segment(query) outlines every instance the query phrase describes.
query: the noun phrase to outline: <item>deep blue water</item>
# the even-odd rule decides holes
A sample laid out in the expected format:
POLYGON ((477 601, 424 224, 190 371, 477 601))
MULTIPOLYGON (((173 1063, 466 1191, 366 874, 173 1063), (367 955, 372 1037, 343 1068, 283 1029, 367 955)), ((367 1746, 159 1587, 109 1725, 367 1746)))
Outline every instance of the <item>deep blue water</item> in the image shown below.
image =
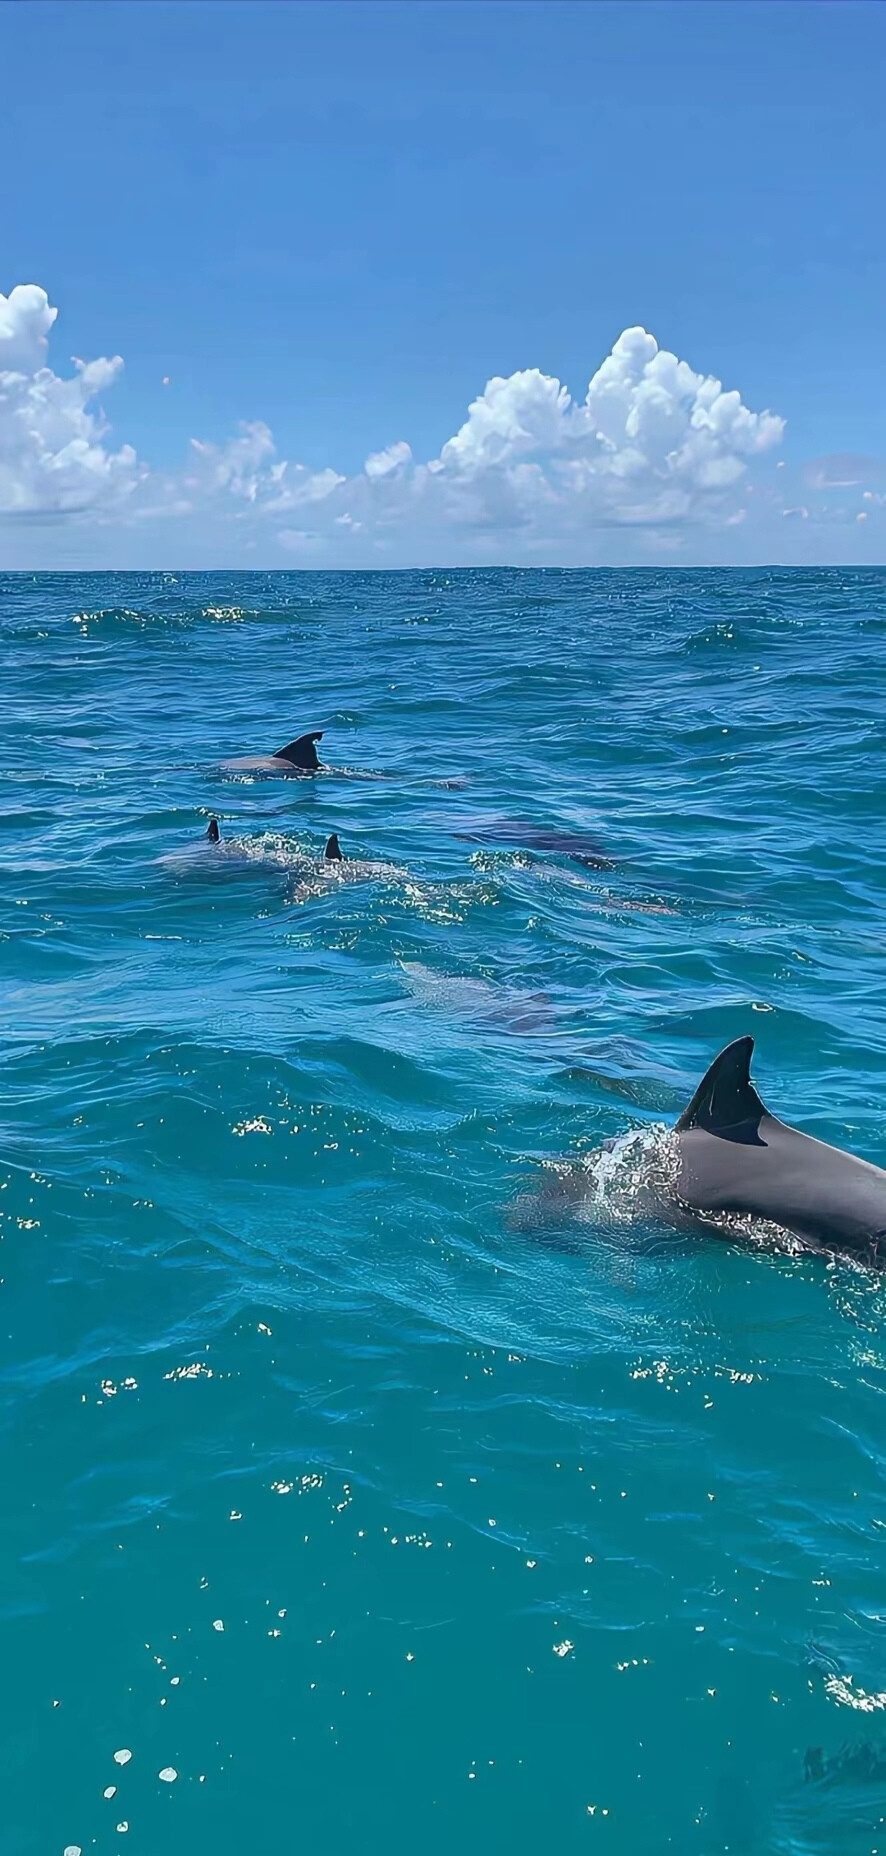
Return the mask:
POLYGON ((2 659, 0 962, 0 1488, 2 1492, 1 1856, 390 1852, 609 1852, 634 1856, 886 1851, 886 1294, 882 1277, 849 1262, 657 1233, 631 1214, 629 1183, 613 1182, 613 1212, 524 1229, 511 1207, 601 1139, 672 1122, 721 1044, 750 1030, 756 1083, 773 1110, 885 1165, 886 572, 728 572, 13 576, 0 580, 2 659), (269 751, 314 726, 330 771, 306 782, 220 772, 222 760, 269 751), (608 871, 523 843, 528 827, 579 831, 613 860, 608 871), (334 874, 316 861, 332 829, 352 860, 334 874), (807 1748, 833 1763, 823 1780, 803 1780, 807 1748), (211 812, 227 843, 214 857, 200 843, 211 812))

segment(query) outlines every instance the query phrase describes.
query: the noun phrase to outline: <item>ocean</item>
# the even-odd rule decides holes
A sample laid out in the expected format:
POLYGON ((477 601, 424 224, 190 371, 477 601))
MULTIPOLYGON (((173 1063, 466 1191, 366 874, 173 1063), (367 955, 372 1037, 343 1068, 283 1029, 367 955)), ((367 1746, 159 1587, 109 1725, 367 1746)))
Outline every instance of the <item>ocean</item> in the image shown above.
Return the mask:
POLYGON ((659 1142, 722 1044, 751 1032, 756 1085, 774 1113, 886 1165, 884 738, 886 734, 886 570, 516 571, 1 576, 3 726, 0 744, 0 1487, 2 1491, 2 1856, 257 1856, 467 1852, 869 1856, 886 1848, 886 1280, 865 1265, 717 1233, 657 1230, 634 1201, 631 1153, 659 1142), (287 781, 222 763, 270 752, 307 729, 323 729, 321 774, 287 781), (521 1217, 565 1163, 597 1181, 580 1216, 521 1217), (340 867, 321 859, 331 831, 346 854, 340 867), (604 1179, 588 1156, 615 1138, 604 1179), (202 837, 214 814, 224 842, 213 854, 202 837))

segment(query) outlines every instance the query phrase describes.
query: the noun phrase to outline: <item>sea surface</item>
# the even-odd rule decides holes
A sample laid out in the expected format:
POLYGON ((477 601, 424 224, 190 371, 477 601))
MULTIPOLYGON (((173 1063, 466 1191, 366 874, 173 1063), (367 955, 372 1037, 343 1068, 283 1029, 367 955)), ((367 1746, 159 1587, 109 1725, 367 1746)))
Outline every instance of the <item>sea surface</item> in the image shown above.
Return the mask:
POLYGON ((857 1856, 886 1852, 886 1280, 860 1264, 721 1233, 656 1230, 635 1203, 636 1152, 653 1152, 723 1043, 751 1032, 756 1085, 775 1113, 886 1165, 886 571, 504 572, 22 575, 0 577, 0 1541, 0 1851, 3 1856, 238 1856, 493 1853, 857 1856), (326 770, 313 779, 273 779, 229 766, 318 727, 326 770), (544 1189, 565 1165, 589 1183, 575 1216, 546 1216, 544 1189), (347 857, 334 871, 320 857, 333 830, 347 857), (217 853, 202 838, 212 814, 224 835, 217 853))

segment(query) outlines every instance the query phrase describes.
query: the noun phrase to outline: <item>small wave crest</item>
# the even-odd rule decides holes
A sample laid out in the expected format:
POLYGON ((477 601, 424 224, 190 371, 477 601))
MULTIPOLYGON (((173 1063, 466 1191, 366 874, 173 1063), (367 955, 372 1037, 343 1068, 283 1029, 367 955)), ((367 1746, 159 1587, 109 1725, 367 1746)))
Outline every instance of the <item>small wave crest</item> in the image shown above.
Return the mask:
POLYGON ((137 631, 187 629, 208 621, 218 624, 239 624, 262 616, 258 609, 243 605, 242 604, 187 605, 182 609, 165 609, 161 606, 144 605, 135 607, 123 605, 80 609, 70 615, 70 623, 84 636, 92 637, 137 631))

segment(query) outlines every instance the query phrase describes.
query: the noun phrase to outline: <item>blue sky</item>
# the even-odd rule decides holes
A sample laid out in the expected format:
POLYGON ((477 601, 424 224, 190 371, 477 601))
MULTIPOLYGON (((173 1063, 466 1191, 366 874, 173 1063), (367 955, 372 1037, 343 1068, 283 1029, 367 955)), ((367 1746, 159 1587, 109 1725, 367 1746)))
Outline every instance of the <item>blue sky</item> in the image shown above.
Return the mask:
POLYGON ((0 565, 407 564, 414 560, 883 560, 886 556, 886 372, 883 368, 886 8, 869 5, 740 0, 603 4, 284 2, 27 3, 0 8, 0 293, 0 371, 20 382, 0 395, 0 565), (583 411, 587 387, 624 331, 641 328, 697 375, 740 395, 740 414, 633 340, 583 411), (70 358, 122 357, 123 367, 74 381, 70 358), (561 412, 530 370, 567 386, 576 404, 561 412), (15 285, 38 285, 59 315, 50 325, 35 299, 9 296, 15 285), (492 377, 516 384, 467 418, 492 377), (49 413, 37 374, 49 365, 58 383, 49 413), (598 426, 617 389, 620 426, 598 426))

